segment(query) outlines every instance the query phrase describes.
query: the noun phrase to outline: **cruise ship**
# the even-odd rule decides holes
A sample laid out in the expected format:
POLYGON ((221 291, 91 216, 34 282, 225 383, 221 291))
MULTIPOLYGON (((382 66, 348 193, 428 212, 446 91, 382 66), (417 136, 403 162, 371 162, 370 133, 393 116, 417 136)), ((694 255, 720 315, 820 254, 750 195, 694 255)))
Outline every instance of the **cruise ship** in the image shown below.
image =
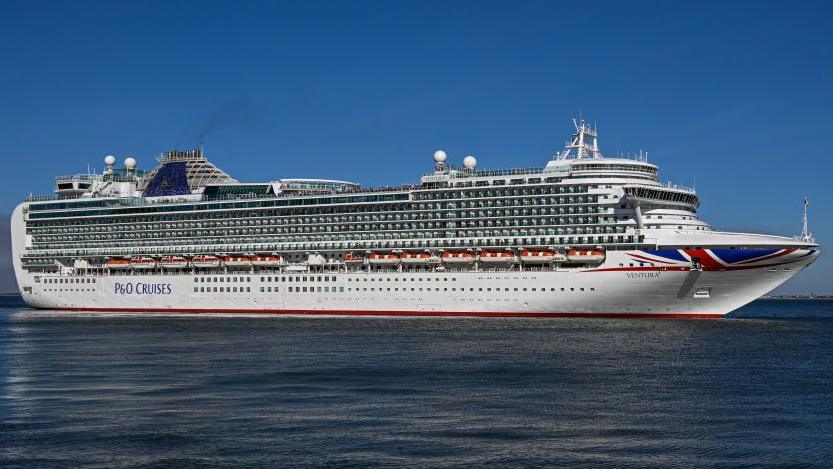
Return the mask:
POLYGON ((805 226, 801 236, 790 237, 717 231, 697 216, 700 200, 694 189, 660 182, 657 166, 642 158, 603 157, 594 126, 574 120, 574 132, 564 148, 541 167, 480 170, 473 155, 463 158, 460 165, 452 165, 442 149, 433 153, 433 169, 410 185, 372 188, 341 180, 287 178, 257 183, 241 183, 208 160, 200 149, 164 153, 153 171, 141 171, 132 157, 118 167, 114 156, 105 157, 103 170, 56 178, 54 196, 28 198, 13 211, 11 225, 14 268, 22 297, 32 307, 67 311, 354 315, 582 317, 720 317, 778 287, 817 259, 821 251, 805 226))

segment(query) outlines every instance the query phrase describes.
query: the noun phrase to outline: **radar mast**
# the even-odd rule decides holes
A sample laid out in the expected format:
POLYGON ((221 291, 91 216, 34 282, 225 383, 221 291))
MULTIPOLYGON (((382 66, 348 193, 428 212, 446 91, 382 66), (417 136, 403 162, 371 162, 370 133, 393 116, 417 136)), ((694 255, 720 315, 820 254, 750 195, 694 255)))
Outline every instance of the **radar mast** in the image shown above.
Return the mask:
POLYGON ((573 119, 575 130, 572 140, 567 142, 563 151, 556 155, 556 159, 577 159, 602 158, 598 145, 598 135, 595 127, 591 128, 589 124, 582 119, 580 120, 573 119))

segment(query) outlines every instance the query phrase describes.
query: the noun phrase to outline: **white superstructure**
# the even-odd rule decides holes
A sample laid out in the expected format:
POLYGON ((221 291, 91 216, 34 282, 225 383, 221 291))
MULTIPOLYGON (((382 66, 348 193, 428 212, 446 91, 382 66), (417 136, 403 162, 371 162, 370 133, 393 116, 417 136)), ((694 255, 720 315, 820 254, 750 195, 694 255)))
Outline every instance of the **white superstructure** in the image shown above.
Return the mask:
POLYGON ((23 299, 33 307, 65 310, 325 314, 556 316, 657 316, 714 317, 723 315, 767 293, 813 262, 821 253, 806 227, 800 238, 718 232, 696 216, 700 200, 693 189, 658 182, 658 167, 642 159, 602 157, 596 131, 584 122, 575 122, 575 133, 564 149, 543 167, 487 171, 478 169, 475 156, 465 156, 461 169, 449 165, 444 151, 434 153, 434 170, 414 185, 369 189, 342 180, 282 179, 266 183, 240 183, 207 160, 200 150, 166 153, 152 172, 136 170, 136 159, 126 158, 123 169, 115 169, 116 158, 107 156, 104 172, 56 178, 56 198, 29 198, 14 211, 11 224, 14 266, 23 299))

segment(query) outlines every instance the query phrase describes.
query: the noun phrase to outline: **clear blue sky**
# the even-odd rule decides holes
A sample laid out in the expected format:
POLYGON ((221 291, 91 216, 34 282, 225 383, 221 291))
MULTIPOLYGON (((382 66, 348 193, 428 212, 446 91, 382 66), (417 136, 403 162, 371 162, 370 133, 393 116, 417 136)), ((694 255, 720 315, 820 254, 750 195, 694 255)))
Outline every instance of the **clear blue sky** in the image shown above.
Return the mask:
MULTIPOLYGON (((833 152, 833 9, 830 2, 411 2, 18 2, 6 0, 0 15, 0 159, 5 178, 0 188, 0 212, 7 213, 27 194, 51 192, 53 175, 86 171, 87 163, 99 164, 105 154, 137 157, 140 167, 150 168, 159 152, 203 143, 210 158, 240 180, 255 181, 286 177, 335 177, 372 185, 412 182, 431 167, 431 152, 443 147, 456 162, 473 153, 484 168, 542 165, 560 148, 571 130, 569 118, 579 113, 598 123, 605 153, 648 151, 666 179, 690 185, 695 182, 703 200, 700 214, 716 228, 797 235, 803 195, 810 197, 812 229, 825 246, 833 241, 831 171, 833 152)), ((781 292, 833 292, 833 263, 829 253, 781 292)))

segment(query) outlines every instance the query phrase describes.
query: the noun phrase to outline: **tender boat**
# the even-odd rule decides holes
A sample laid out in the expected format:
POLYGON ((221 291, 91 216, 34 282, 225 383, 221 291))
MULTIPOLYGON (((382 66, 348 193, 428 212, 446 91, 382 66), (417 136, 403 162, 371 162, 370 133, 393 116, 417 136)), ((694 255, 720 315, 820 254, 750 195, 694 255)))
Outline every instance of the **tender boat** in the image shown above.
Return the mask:
POLYGON ((252 259, 248 257, 244 257, 226 256, 223 260, 223 264, 227 267, 250 267, 252 264, 252 259))
POLYGON ((200 255, 195 257, 191 261, 191 265, 196 268, 215 268, 220 266, 221 261, 219 257, 212 255, 200 255))
POLYGON ((157 266, 157 262, 155 258, 151 257, 143 256, 135 257, 130 259, 130 267, 133 269, 152 269, 157 266))
POLYGON ((604 261, 605 257, 604 251, 598 250, 569 250, 567 253, 567 260, 572 263, 600 263, 604 261))
POLYGON ((167 269, 175 269, 184 268, 188 267, 188 261, 185 257, 179 256, 165 256, 161 258, 159 263, 160 267, 167 269))
POLYGON ((485 251, 480 254, 478 258, 481 263, 492 264, 502 264, 509 263, 517 261, 516 260, 515 256, 509 251, 485 251))
POLYGON ((365 259, 360 255, 352 252, 348 252, 343 255, 343 260, 345 264, 357 264, 362 263, 365 259))
POLYGON ((405 252, 400 255, 400 260, 402 264, 417 265, 425 265, 438 262, 438 258, 434 257, 427 253, 417 253, 405 252))
POLYGON ((368 257, 368 263, 375 265, 395 265, 399 264, 400 260, 399 256, 395 254, 389 253, 371 253, 368 257))
POLYGON ((106 268, 111 269, 117 270, 128 269, 131 267, 129 259, 108 259, 104 264, 106 268))
POLYGON ((442 261, 447 264, 469 264, 474 262, 475 258, 474 254, 468 252, 452 251, 447 251, 442 254, 442 261))
POLYGON ((275 255, 270 255, 266 256, 256 256, 251 258, 250 262, 252 266, 259 267, 277 267, 285 265, 283 258, 275 255))
POLYGON ((553 263, 556 259, 556 253, 551 250, 534 250, 526 249, 521 252, 520 256, 520 260, 526 263, 537 264, 553 263))

